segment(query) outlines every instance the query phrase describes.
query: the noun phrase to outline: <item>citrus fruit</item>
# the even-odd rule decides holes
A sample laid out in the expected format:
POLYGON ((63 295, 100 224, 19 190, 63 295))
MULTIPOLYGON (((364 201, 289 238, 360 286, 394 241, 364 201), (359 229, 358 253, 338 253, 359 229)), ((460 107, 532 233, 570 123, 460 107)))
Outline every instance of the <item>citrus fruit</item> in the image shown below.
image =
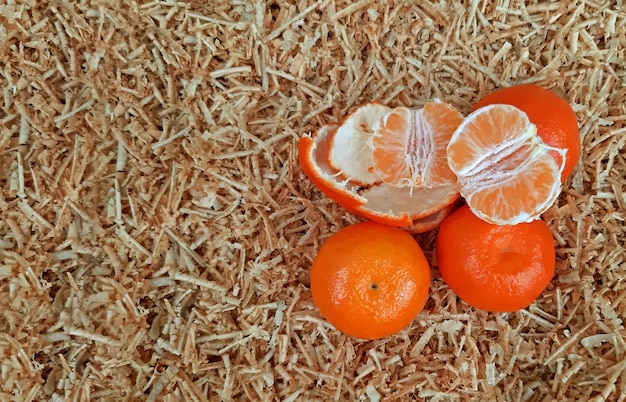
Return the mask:
POLYGON ((429 265, 419 245, 411 235, 399 228, 368 221, 346 227, 329 237, 321 247, 313 262, 310 272, 310 284, 313 300, 322 315, 337 329, 348 335, 368 340, 377 339, 391 335, 407 327, 423 308, 427 300, 430 283, 430 270, 429 265))
POLYGON ((552 234, 546 223, 540 220, 514 225, 501 226, 488 223, 474 215, 468 207, 464 206, 453 213, 442 222, 437 235, 436 246, 437 263, 442 277, 458 297, 473 307, 487 311, 510 312, 525 308, 531 304, 546 288, 554 274, 555 266, 555 249, 552 234))
POLYGON ((524 112, 510 105, 496 104, 480 108, 471 113, 455 131, 447 147, 448 164, 457 177, 457 183, 461 194, 474 213, 488 222, 502 225, 533 221, 554 203, 560 193, 560 176, 563 166, 559 166, 549 152, 554 151, 563 154, 564 150, 547 146, 537 134, 536 129, 524 112))
MULTIPOLYGON (((369 103, 362 106, 343 120, 340 125, 329 125, 321 127, 315 134, 302 136, 298 144, 300 166, 309 179, 327 195, 348 211, 383 224, 402 227, 413 225, 415 221, 435 214, 457 200, 459 195, 453 173, 449 173, 446 179, 437 179, 439 173, 432 173, 440 170, 441 160, 428 164, 429 170, 426 176, 434 185, 414 185, 398 186, 397 182, 390 183, 378 175, 374 167, 375 153, 373 145, 375 134, 377 138, 377 151, 384 147, 383 134, 375 132, 391 109, 376 103, 369 103)), ((425 230, 430 225, 417 225, 413 231, 425 230)), ((440 125, 429 123, 435 127, 449 127, 452 123, 440 125)), ((378 154, 377 159, 379 164, 383 163, 385 158, 378 154)), ((450 115, 451 107, 447 106, 442 110, 450 115)), ((438 135, 432 127, 427 135, 438 135)), ((446 146, 438 144, 437 150, 446 146)), ((453 129, 447 128, 450 136, 453 129)), ((447 165, 444 158, 442 163, 447 165)))
POLYGON ((372 143, 373 170, 384 182, 400 187, 410 186, 431 188, 456 182, 456 177, 448 166, 446 158, 446 147, 454 131, 463 120, 462 114, 448 104, 438 101, 428 103, 421 109, 412 109, 404 107, 399 107, 388 113, 379 121, 375 127, 372 143))
MULTIPOLYGON (((492 104, 506 104, 513 105, 527 114, 529 119, 537 128, 537 133, 547 145, 557 148, 567 149, 564 167, 561 176, 562 184, 569 177, 579 160, 581 153, 581 144, 577 119, 576 115, 566 100, 560 97, 551 91, 533 84, 524 84, 498 90, 484 97, 475 105, 475 109, 492 104)), ((562 155, 557 152, 550 152, 559 166, 562 162, 562 155)))

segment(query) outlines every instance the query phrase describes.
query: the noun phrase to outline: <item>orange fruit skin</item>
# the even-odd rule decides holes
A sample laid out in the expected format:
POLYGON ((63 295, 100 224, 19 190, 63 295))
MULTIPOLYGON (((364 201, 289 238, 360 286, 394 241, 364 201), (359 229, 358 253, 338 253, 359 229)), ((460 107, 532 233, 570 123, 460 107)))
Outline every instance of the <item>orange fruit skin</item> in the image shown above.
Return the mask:
POLYGON ((449 216, 456 206, 456 201, 451 204, 446 206, 440 210, 427 216, 413 221, 412 225, 402 227, 402 229, 410 233, 424 233, 436 229, 447 216, 449 216))
POLYGON ((357 198, 348 192, 337 188, 329 181, 325 181, 316 174, 308 158, 313 153, 314 141, 311 137, 301 137, 298 143, 298 154, 300 166, 305 174, 314 185, 330 198, 332 199, 349 212, 355 214, 360 214, 357 210, 362 204, 357 198))
POLYGON ((393 334, 407 327, 423 308, 428 297, 430 282, 430 270, 429 265, 420 247, 413 237, 401 229, 369 221, 356 224, 342 229, 328 238, 322 246, 313 262, 310 273, 310 283, 313 300, 320 312, 336 329, 350 336, 370 340, 382 338, 393 334))
MULTIPOLYGON (((560 177, 562 183, 570 176, 579 160, 581 155, 581 146, 578 123, 576 115, 566 100, 547 89, 531 84, 524 84, 498 90, 484 97, 474 106, 474 110, 492 104, 509 104, 525 112, 531 122, 537 126, 537 133, 548 146, 567 149, 565 165, 560 177)), ((562 157, 556 152, 550 152, 560 166, 562 157)))
POLYGON ((511 312, 528 307, 545 289, 553 277, 555 269, 555 248, 552 234, 546 223, 540 220, 515 225, 501 226, 488 223, 475 216, 467 206, 463 206, 446 218, 440 226, 436 243, 437 262, 442 277, 451 289, 466 303, 478 309, 496 312, 511 312))

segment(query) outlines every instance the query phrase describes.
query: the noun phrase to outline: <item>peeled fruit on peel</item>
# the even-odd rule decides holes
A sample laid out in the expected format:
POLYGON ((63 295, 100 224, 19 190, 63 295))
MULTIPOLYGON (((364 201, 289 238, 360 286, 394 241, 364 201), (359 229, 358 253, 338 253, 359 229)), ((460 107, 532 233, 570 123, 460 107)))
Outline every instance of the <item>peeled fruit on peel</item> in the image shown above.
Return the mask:
POLYGON ((393 109, 375 102, 364 104, 343 120, 341 124, 324 126, 311 136, 303 136, 299 143, 299 160, 304 172, 316 186, 348 211, 380 223, 402 227, 409 231, 420 232, 430 230, 437 226, 450 211, 449 207, 459 198, 456 177, 447 164, 446 154, 448 142, 454 131, 463 119, 462 115, 450 105, 437 100, 428 103, 421 109, 412 109, 401 107, 393 109))
POLYGON ((456 182, 456 177, 449 167, 446 158, 447 151, 446 147, 452 135, 463 119, 462 114, 448 104, 438 101, 427 103, 422 109, 412 109, 404 107, 399 107, 388 113, 375 125, 372 144, 373 169, 375 174, 385 182, 402 188, 407 186, 431 188, 456 182))
MULTIPOLYGON (((320 128, 313 136, 302 136, 298 143, 299 161, 304 172, 314 185, 345 209, 350 212, 383 224, 403 227, 412 225, 420 219, 435 214, 458 199, 459 195, 455 183, 430 189, 418 188, 399 188, 380 181, 364 186, 349 180, 344 179, 339 171, 329 163, 329 154, 333 136, 338 127, 333 125, 327 125, 320 128)), ((414 231, 419 231, 423 227, 430 231, 430 226, 420 226, 414 231)))

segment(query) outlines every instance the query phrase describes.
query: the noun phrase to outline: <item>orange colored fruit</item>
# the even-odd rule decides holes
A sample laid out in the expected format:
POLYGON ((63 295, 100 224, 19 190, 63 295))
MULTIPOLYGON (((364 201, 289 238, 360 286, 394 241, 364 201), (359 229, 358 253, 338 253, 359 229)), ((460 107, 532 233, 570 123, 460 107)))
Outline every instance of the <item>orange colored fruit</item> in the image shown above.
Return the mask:
POLYGON ((448 104, 438 101, 428 103, 421 109, 412 109, 404 107, 399 107, 388 113, 382 119, 374 128, 372 144, 373 171, 385 182, 398 187, 409 186, 431 188, 456 182, 456 177, 447 164, 446 155, 446 147, 453 133, 463 119, 462 114, 448 104))
POLYGON ((313 300, 322 315, 337 329, 348 335, 368 340, 377 339, 391 335, 407 327, 423 308, 427 300, 430 283, 430 270, 429 265, 418 243, 407 233, 401 229, 373 222, 363 222, 342 229, 328 238, 322 246, 313 262, 310 273, 310 284, 313 300))
MULTIPOLYGON (((498 90, 484 97, 475 105, 475 109, 492 104, 508 104, 516 107, 526 113, 529 119, 537 128, 537 133, 547 145, 556 148, 562 148, 567 150, 564 167, 561 176, 562 184, 569 177, 579 160, 581 153, 581 144, 578 123, 576 115, 566 100, 547 89, 531 84, 524 84, 498 90)), ((556 159, 557 165, 561 165, 562 154, 552 151, 551 155, 556 159)))
MULTIPOLYGON (((383 224, 402 227, 413 225, 415 221, 433 215, 456 201, 460 196, 454 181, 448 181, 444 184, 432 186, 409 186, 399 187, 384 180, 374 172, 374 156, 372 146, 375 129, 383 118, 391 109, 376 103, 370 103, 360 107, 338 126, 332 125, 324 126, 312 136, 303 136, 298 143, 300 164, 304 172, 315 185, 344 208, 350 212, 383 224)), ((421 230, 427 226, 417 225, 415 231, 421 230)))
POLYGON ((456 175, 460 193, 474 213, 486 221, 500 225, 513 224, 535 220, 554 203, 560 193, 560 177, 562 166, 559 166, 549 152, 553 151, 563 153, 562 149, 552 148, 545 144, 537 134, 535 127, 524 112, 510 105, 495 104, 483 107, 471 113, 455 131, 447 147, 448 164, 456 175))
POLYGON ((450 288, 465 302, 478 309, 499 312, 510 312, 528 307, 545 289, 553 277, 555 269, 555 248, 552 234, 546 223, 542 219, 516 225, 500 226, 488 223, 474 215, 468 207, 464 206, 453 213, 441 223, 436 242, 437 262, 441 275, 450 288))

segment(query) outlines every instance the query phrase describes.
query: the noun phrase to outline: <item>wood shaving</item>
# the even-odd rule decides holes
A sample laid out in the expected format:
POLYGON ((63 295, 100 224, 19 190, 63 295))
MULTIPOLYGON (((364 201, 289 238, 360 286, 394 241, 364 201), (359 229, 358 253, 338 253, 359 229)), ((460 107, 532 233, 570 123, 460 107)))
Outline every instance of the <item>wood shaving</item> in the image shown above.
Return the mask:
MULTIPOLYGON (((522 2, 484 0, 403 2, 371 0, 144 1, 52 2, 10 1, 0 6, 0 309, 0 400, 297 401, 495 400, 504 401, 582 400, 623 401, 626 394, 625 214, 626 210, 626 10, 622 1, 522 2), (474 103, 495 88, 534 82, 566 98, 578 115, 583 157, 558 202, 545 215, 557 244, 557 272, 550 286, 530 308, 512 314, 489 314, 462 304, 436 274, 427 306, 406 330, 382 340, 366 342, 340 334, 317 313, 308 286, 308 267, 328 235, 359 220, 337 206, 307 180, 297 161, 297 138, 341 117, 366 101, 377 100, 391 106, 419 106, 437 96, 467 114, 474 103)), ((434 267, 435 232, 416 236, 434 267)))

